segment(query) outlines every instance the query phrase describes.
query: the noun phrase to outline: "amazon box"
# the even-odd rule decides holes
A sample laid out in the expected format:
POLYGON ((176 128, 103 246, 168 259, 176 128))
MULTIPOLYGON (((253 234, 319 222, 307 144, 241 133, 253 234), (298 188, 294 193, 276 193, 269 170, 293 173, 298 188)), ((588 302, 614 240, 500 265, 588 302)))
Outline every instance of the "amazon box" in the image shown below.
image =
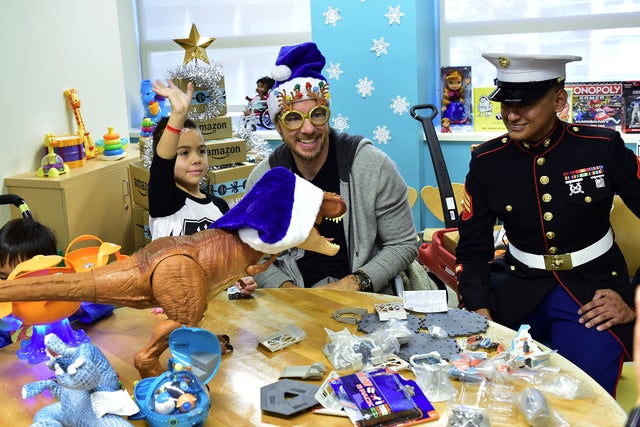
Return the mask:
POLYGON ((208 162, 210 167, 215 166, 220 166, 247 162, 247 153, 245 140, 240 138, 226 138, 213 141, 209 141, 205 143, 207 151, 208 162))
POLYGON ((129 177, 133 202, 145 209, 149 210, 148 196, 149 170, 143 165, 142 161, 138 161, 129 163, 129 177))
POLYGON ((230 116, 218 116, 208 120, 196 121, 201 131, 205 141, 216 140, 232 137, 233 133, 232 128, 232 121, 230 116))
POLYGON ((149 214, 148 210, 139 205, 134 204, 132 211, 133 220, 134 224, 134 237, 135 249, 136 251, 151 242, 151 236, 149 226, 149 214))
POLYGON ((250 173, 255 166, 254 163, 245 162, 238 165, 209 171, 207 177, 207 189, 210 194, 224 199, 232 206, 243 197, 246 189, 246 182, 250 173))

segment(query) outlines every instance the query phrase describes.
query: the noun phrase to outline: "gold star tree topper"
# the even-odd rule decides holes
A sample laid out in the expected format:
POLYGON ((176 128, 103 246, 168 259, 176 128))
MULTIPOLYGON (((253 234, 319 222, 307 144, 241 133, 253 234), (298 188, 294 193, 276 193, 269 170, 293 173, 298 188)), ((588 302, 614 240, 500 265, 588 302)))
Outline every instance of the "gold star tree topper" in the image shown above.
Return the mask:
POLYGON ((215 38, 207 37, 201 37, 194 22, 192 25, 189 38, 183 39, 173 39, 176 43, 186 50, 183 63, 184 66, 193 60, 199 59, 208 64, 210 64, 205 50, 212 42, 216 40, 215 38))

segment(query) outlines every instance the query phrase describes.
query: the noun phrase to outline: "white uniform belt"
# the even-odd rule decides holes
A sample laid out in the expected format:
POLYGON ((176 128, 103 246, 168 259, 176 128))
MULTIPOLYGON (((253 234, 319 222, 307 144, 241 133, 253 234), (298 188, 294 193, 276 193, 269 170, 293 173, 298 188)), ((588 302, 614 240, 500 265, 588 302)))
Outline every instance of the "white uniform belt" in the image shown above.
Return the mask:
POLYGON ((613 232, 610 228, 609 231, 599 240, 585 248, 571 253, 548 255, 541 255, 533 254, 522 251, 517 248, 510 242, 508 250, 514 258, 531 268, 550 270, 569 270, 573 268, 586 263, 606 253, 612 247, 614 240, 613 232))

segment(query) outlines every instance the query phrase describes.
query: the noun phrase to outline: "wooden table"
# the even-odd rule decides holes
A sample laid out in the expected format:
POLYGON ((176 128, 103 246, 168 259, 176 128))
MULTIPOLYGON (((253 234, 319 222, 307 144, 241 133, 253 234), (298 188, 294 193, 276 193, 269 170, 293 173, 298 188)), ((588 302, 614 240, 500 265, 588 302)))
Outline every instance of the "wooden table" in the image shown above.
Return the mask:
MULTIPOLYGON (((289 419, 263 414, 260 407, 260 388, 276 381, 285 367, 307 365, 317 362, 323 362, 329 371, 333 368, 321 351, 327 339, 325 327, 338 332, 347 326, 354 333, 357 327, 337 322, 330 316, 334 311, 346 307, 361 307, 373 312, 373 304, 400 300, 392 296, 354 292, 345 292, 314 289, 260 289, 252 299, 230 301, 224 293, 211 301, 201 327, 230 336, 234 351, 223 356, 221 366, 217 374, 209 384, 212 398, 212 408, 206 426, 255 426, 259 425, 308 426, 351 426, 347 418, 319 415, 307 412, 289 419), (291 322, 307 333, 304 341, 274 353, 258 344, 258 338, 278 332, 291 322)), ((153 326, 165 316, 151 314, 150 310, 138 310, 120 307, 111 317, 84 328, 94 344, 99 346, 119 374, 125 387, 129 392, 133 392, 133 382, 140 377, 132 364, 134 353, 147 341, 153 326)), ((38 408, 56 401, 47 395, 27 400, 21 400, 20 393, 23 384, 53 375, 44 364, 32 365, 16 358, 17 343, 0 350, 0 419, 16 427, 29 426, 38 408)), ((609 394, 579 369, 556 353, 552 358, 553 363, 567 373, 587 381, 596 390, 596 397, 571 401, 549 398, 549 404, 573 425, 588 426, 623 426, 627 416, 609 394)), ((514 331, 492 323, 486 334, 501 341, 509 348, 514 331)), ((426 425, 446 426, 447 410, 446 403, 435 403, 441 418, 426 425)), ((522 416, 514 408, 514 416, 507 425, 526 425, 522 416)), ((134 421, 135 426, 147 425, 142 421, 134 421)), ((402 374, 411 377, 410 372, 402 374)), ((321 380, 312 383, 320 385, 321 380)))

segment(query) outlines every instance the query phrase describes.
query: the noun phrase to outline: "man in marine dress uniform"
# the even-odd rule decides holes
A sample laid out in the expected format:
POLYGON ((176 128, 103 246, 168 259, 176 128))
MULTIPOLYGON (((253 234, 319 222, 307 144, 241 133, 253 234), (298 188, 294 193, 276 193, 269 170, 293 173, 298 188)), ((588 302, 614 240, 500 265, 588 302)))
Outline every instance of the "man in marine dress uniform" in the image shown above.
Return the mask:
POLYGON ((615 243, 609 220, 613 197, 616 192, 636 215, 640 217, 640 163, 634 152, 626 148, 619 133, 610 129, 568 124, 559 120, 556 115, 566 103, 567 94, 564 88, 566 63, 582 59, 575 56, 533 56, 502 54, 483 54, 497 69, 496 88, 490 98, 501 103, 501 114, 508 133, 480 145, 473 151, 465 184, 465 200, 459 224, 460 240, 456 250, 459 288, 464 306, 515 330, 522 324, 530 324, 533 338, 545 343, 576 364, 614 396, 623 361, 630 358, 634 312, 634 288, 631 284, 623 255, 615 243), (509 242, 505 256, 490 263, 494 255, 493 228, 497 219, 503 223, 509 242))

